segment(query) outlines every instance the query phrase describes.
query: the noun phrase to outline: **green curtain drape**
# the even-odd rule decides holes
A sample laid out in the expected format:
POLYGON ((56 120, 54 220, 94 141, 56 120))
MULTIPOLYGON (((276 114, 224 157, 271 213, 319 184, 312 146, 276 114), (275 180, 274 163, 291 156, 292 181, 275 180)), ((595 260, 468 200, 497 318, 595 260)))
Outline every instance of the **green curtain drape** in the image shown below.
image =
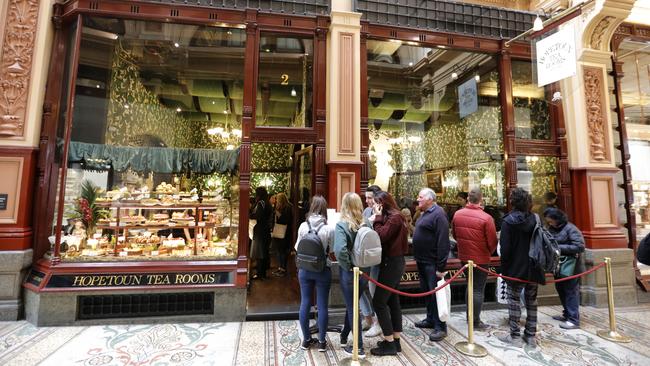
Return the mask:
POLYGON ((207 174, 218 173, 235 172, 238 168, 239 149, 231 150, 193 149, 153 147, 133 147, 93 144, 70 141, 68 161, 72 162, 87 161, 91 159, 99 159, 104 160, 111 164, 116 171, 123 171, 129 168, 139 172, 178 173, 190 171, 196 173, 207 174))

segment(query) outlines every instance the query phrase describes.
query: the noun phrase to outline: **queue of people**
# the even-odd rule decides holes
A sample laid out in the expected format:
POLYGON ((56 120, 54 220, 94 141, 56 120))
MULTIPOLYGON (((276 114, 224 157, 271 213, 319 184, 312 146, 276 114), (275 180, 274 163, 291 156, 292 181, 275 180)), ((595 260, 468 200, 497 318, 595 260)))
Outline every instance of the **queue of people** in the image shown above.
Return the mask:
MULTIPOLYGON (((443 277, 450 251, 450 233, 457 243, 458 257, 463 264, 471 261, 486 269, 494 252, 500 247, 502 274, 530 282, 508 281, 508 334, 498 337, 502 342, 515 345, 527 344, 534 347, 536 343, 538 283, 544 283, 544 274, 532 266, 529 259, 529 251, 534 230, 541 217, 533 211, 532 196, 522 188, 511 190, 509 201, 512 210, 503 217, 499 239, 494 219, 482 209, 482 192, 477 188, 468 192, 465 205, 454 213, 451 224, 444 209, 436 203, 437 199, 435 192, 428 188, 421 189, 417 198, 418 219, 412 225, 409 214, 400 209, 392 196, 375 186, 369 186, 365 195, 366 209, 357 193, 348 192, 343 196, 340 208, 340 218, 334 227, 327 224, 327 203, 321 195, 312 197, 306 219, 300 226, 294 248, 298 251, 302 242, 310 234, 315 234, 320 242, 319 256, 327 259, 327 264, 317 271, 299 268, 298 273, 301 295, 299 319, 303 338, 301 346, 305 350, 317 344, 319 352, 327 349, 326 336, 332 261, 338 261, 340 284, 346 309, 340 340, 343 351, 351 355, 353 347, 347 343, 353 326, 354 257, 352 253, 356 237, 361 227, 369 226, 377 233, 382 248, 381 263, 361 270, 372 278, 391 288, 398 288, 405 269, 405 257, 409 251, 408 240, 412 232, 412 252, 419 274, 421 292, 431 291, 443 277), (318 339, 312 338, 309 329, 309 311, 312 305, 314 290, 318 311, 318 339), (520 325, 522 296, 526 312, 526 322, 522 336, 520 325)), ((364 358, 363 337, 383 336, 369 352, 376 356, 395 355, 401 351, 400 337, 403 329, 399 296, 360 277, 358 285, 360 310, 359 329, 367 329, 366 333, 358 332, 359 356, 364 358)), ((566 214, 559 209, 550 205, 543 211, 543 219, 549 231, 559 245, 563 265, 558 277, 566 277, 583 271, 584 240, 579 230, 567 220, 566 214)), ((579 279, 573 279, 555 284, 563 306, 563 313, 554 317, 563 329, 579 329, 579 279)), ((430 329, 429 339, 435 343, 447 337, 447 324, 439 318, 435 294, 425 297, 426 317, 413 325, 430 329)), ((481 313, 487 279, 487 272, 475 270, 473 280, 474 315, 472 320, 475 330, 482 331, 492 327, 481 320, 481 313)), ((265 276, 269 248, 260 243, 269 232, 268 226, 253 232, 253 246, 257 246, 258 263, 256 276, 265 276)), ((265 191, 258 188, 251 217, 263 222, 273 212, 265 204, 265 191)), ((277 195, 275 207, 275 223, 286 223, 286 196, 277 195)), ((286 273, 286 260, 283 252, 279 254, 280 268, 275 272, 286 273)))

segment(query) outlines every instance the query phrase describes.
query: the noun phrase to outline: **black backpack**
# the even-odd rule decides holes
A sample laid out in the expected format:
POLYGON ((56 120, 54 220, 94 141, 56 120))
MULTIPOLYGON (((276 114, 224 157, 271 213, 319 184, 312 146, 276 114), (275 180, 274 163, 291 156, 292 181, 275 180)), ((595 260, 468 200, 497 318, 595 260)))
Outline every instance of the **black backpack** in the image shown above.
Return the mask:
POLYGON ((555 273, 557 270, 559 265, 560 253, 559 245, 552 235, 542 226, 539 216, 535 213, 536 224, 531 237, 529 252, 529 256, 533 265, 542 273, 542 279, 544 272, 549 273, 555 273))
POLYGON ((308 233, 300 239, 297 246, 296 263, 297 268, 315 272, 320 272, 324 270, 326 265, 327 254, 323 249, 322 243, 318 235, 318 231, 325 225, 323 224, 314 231, 308 220, 306 222, 309 228, 308 233))

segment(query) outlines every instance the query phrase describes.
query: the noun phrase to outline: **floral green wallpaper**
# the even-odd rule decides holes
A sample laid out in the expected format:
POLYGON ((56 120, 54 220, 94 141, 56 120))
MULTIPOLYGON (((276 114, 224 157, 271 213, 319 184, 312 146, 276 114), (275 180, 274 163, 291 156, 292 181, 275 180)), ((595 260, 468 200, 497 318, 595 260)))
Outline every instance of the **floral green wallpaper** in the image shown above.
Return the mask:
POLYGON ((261 143, 257 144, 252 144, 252 149, 251 166, 254 171, 272 171, 283 170, 292 168, 292 157, 293 145, 289 144, 274 144, 261 143))
POLYGON ((530 189, 532 195, 534 200, 537 201, 541 200, 545 193, 550 192, 557 192, 557 158, 553 157, 533 156, 525 157, 525 166, 522 161, 518 164, 523 167, 518 170, 523 171, 528 171, 532 172, 532 177, 530 187, 525 187, 530 189))

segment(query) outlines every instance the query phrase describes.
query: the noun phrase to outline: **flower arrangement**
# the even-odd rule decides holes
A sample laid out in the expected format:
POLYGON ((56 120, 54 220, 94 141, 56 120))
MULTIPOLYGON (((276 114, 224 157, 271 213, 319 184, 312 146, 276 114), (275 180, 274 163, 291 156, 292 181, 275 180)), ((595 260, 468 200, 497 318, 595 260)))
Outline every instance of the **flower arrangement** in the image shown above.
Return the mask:
POLYGON ((109 218, 109 211, 102 209, 96 205, 96 200, 99 196, 101 192, 101 189, 88 180, 84 180, 81 186, 81 196, 76 201, 75 208, 70 218, 81 220, 86 229, 87 237, 92 238, 96 224, 100 219, 109 218))

